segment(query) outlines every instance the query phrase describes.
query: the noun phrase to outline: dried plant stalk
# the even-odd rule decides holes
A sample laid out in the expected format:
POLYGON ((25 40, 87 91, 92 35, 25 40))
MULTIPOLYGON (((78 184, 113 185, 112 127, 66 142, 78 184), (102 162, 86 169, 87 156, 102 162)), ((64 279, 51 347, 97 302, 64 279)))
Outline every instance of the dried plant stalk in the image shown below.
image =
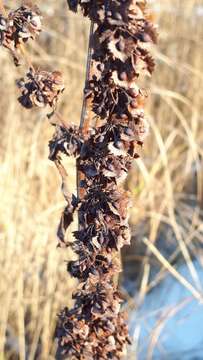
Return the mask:
POLYGON ((130 243, 130 232, 128 224, 128 215, 129 199, 128 195, 122 188, 121 184, 132 164, 133 159, 139 156, 138 149, 142 144, 147 133, 148 127, 143 110, 144 94, 137 84, 137 78, 144 73, 151 74, 154 68, 154 62, 147 48, 147 43, 156 42, 156 34, 155 29, 151 22, 146 2, 142 0, 110 1, 68 1, 70 8, 75 11, 80 6, 84 15, 89 17, 92 23, 91 54, 88 58, 87 76, 81 124, 80 129, 71 127, 65 129, 61 126, 57 127, 54 138, 50 143, 51 159, 55 160, 63 153, 76 156, 79 175, 79 185, 81 190, 75 206, 69 207, 69 211, 62 214, 62 219, 67 221, 61 222, 59 227, 60 245, 71 246, 78 256, 78 260, 69 262, 68 267, 70 274, 78 279, 80 283, 77 291, 72 295, 76 305, 71 309, 65 308, 60 314, 57 332, 58 342, 58 354, 64 358, 79 359, 121 359, 126 353, 126 346, 130 341, 124 315, 120 311, 121 297, 113 280, 120 269, 118 255, 122 245, 130 243), (65 234, 69 220, 77 207, 79 217, 79 230, 74 232, 75 241, 71 244, 66 241, 65 234))

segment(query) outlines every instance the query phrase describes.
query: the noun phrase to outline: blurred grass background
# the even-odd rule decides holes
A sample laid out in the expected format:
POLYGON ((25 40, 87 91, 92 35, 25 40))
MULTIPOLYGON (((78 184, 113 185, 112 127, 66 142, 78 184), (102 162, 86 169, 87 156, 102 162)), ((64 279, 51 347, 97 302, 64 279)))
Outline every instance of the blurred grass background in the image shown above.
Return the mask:
MULTIPOLYGON (((124 274, 122 283, 128 300, 129 307, 133 307, 132 294, 137 290, 137 306, 142 303, 147 293, 161 281, 167 272, 175 269, 178 262, 185 262, 188 266, 194 282, 191 291, 195 297, 201 296, 200 282, 192 261, 195 257, 203 264, 202 250, 203 170, 202 164, 203 146, 203 127, 202 122, 203 98, 203 68, 202 55, 203 29, 202 25, 203 13, 203 0, 157 0, 151 2, 159 27, 159 45, 153 50, 157 65, 153 78, 148 80, 146 86, 150 88, 146 111, 150 122, 151 130, 140 159, 134 165, 125 185, 132 192, 133 206, 131 213, 131 223, 133 235, 131 248, 123 251, 124 274), (130 280, 130 292, 126 285, 130 280)), ((71 303, 71 293, 75 287, 74 281, 67 276, 65 261, 73 255, 71 253, 56 249, 56 229, 64 203, 60 188, 60 179, 54 166, 48 159, 48 142, 53 132, 53 128, 49 124, 43 111, 28 111, 21 108, 17 101, 16 79, 23 74, 26 66, 16 70, 6 50, 0 48, 0 110, 1 132, 0 155, 0 239, 1 243, 0 262, 0 360, 54 359, 55 347, 53 337, 58 309, 71 303)), ((78 122, 80 117, 88 35, 88 21, 69 12, 65 0, 55 1, 37 1, 44 15, 44 31, 30 49, 34 63, 44 69, 60 69, 65 77, 66 89, 60 105, 60 112, 68 122, 78 122)), ((75 187, 74 163, 70 160, 67 165, 69 170, 71 187, 75 187)), ((15 7, 18 2, 6 1, 8 7, 15 7)), ((176 275, 177 281, 183 281, 176 275)))

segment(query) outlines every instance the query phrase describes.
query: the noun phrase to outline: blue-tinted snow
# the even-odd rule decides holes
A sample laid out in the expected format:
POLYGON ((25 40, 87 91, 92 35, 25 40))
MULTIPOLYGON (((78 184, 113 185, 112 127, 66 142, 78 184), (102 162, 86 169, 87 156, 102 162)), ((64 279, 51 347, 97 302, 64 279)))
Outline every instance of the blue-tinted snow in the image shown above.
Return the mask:
MULTIPOLYGON (((138 340, 137 357, 134 355, 135 360, 146 360, 153 339, 155 342, 151 349, 151 359, 158 360, 203 360, 203 305, 192 296, 190 292, 175 279, 169 275, 165 280, 148 295, 139 310, 130 314, 130 328, 131 334, 134 338, 134 350, 138 340)), ((192 280, 187 265, 182 265, 177 270, 192 284, 192 280)), ((194 265, 199 276, 202 287, 203 289, 203 267, 195 260, 194 265)))

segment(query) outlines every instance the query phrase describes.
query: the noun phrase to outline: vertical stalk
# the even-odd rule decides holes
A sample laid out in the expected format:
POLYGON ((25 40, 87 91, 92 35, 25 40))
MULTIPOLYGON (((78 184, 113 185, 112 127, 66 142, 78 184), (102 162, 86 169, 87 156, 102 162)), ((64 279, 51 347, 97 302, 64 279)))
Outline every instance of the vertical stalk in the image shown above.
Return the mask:
MULTIPOLYGON (((90 118, 90 108, 88 111, 88 101, 84 93, 83 97, 83 101, 81 113, 80 124, 80 128, 83 133, 84 137, 88 136, 87 135, 91 119, 90 118)), ((86 67, 85 84, 85 88, 90 78, 91 66, 92 46, 92 36, 94 28, 94 25, 93 20, 90 25, 89 35, 88 48, 87 58, 86 67)), ((81 188, 80 184, 84 177, 83 173, 79 171, 80 163, 79 165, 79 160, 76 161, 77 181, 77 191, 78 199, 82 199, 84 196, 85 191, 81 188)), ((80 228, 80 223, 79 226, 80 228)))
MULTIPOLYGON (((92 47, 92 36, 94 28, 94 25, 93 20, 90 25, 89 36, 88 51, 86 67, 85 88, 86 86, 88 81, 90 77, 91 65, 92 47)), ((81 114, 80 124, 80 128, 83 129, 83 127, 86 131, 89 125, 89 118, 85 115, 87 115, 87 100, 85 96, 83 96, 83 102, 81 114)))
MULTIPOLYGON (((87 100, 84 93, 80 122, 80 128, 82 131, 84 135, 84 137, 86 137, 88 132, 91 121, 91 115, 90 110, 89 99, 87 100)), ((88 51, 87 54, 86 72, 85 81, 85 88, 90 78, 91 72, 92 49, 92 37, 94 29, 94 23, 95 22, 91 21, 89 33, 88 51)), ((85 196, 85 191, 80 187, 80 183, 84 178, 84 173, 83 173, 78 170, 80 165, 80 161, 78 159, 76 163, 77 169, 77 190, 78 198, 81 199, 85 196)), ((114 275, 113 281, 116 286, 118 285, 119 281, 119 273, 118 273, 114 275)), ((121 266, 121 252, 117 253, 115 259, 121 266)), ((78 216, 78 226, 80 230, 80 225, 79 218, 78 216)), ((78 214, 79 216, 79 211, 78 214)))
MULTIPOLYGON (((80 122, 80 129, 82 130, 84 137, 86 137, 88 133, 89 128, 91 121, 90 104, 88 103, 92 100, 86 99, 85 95, 84 93, 80 122)), ((91 75, 91 71, 92 49, 92 37, 94 29, 94 23, 95 22, 91 21, 89 33, 88 51, 87 54, 86 72, 85 81, 85 89, 91 75)), ((80 163, 79 158, 76 162, 77 172, 77 190, 78 198, 81 199, 83 198, 85 194, 85 190, 80 187, 80 183, 84 178, 84 173, 83 173, 78 170, 80 166, 80 163)), ((119 272, 114 275, 113 281, 116 286, 118 286, 119 280, 119 272)), ((121 267, 121 252, 120 252, 116 254, 115 259, 119 264, 121 267)), ((79 216, 78 217, 78 227, 80 230, 81 224, 80 226, 79 216)), ((78 214, 79 215, 79 211, 78 214)))

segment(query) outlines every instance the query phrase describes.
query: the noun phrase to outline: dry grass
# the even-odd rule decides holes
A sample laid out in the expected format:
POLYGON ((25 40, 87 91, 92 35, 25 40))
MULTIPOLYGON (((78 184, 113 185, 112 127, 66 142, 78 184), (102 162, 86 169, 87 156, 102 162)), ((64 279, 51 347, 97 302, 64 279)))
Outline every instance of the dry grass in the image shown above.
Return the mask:
MULTIPOLYGON (((203 5, 203 1, 187 0, 158 0, 153 2, 156 9, 160 30, 160 38, 159 47, 154 50, 158 65, 155 76, 150 80, 151 98, 148 103, 148 110, 151 126, 151 133, 143 153, 143 160, 139 160, 129 177, 128 185, 131 189, 135 205, 132 210, 131 220, 136 237, 148 239, 143 246, 148 246, 140 271, 140 302, 144 299, 147 292, 158 283, 165 273, 165 267, 169 270, 175 266, 177 259, 187 262, 193 279, 192 289, 193 295, 201 296, 198 276, 190 260, 197 255, 197 247, 201 245, 203 228, 201 222, 203 204, 202 157, 203 147, 202 104, 203 84, 202 41, 203 37, 202 18, 192 16, 194 10, 203 5), (167 262, 158 253, 158 259, 161 264, 157 277, 151 283, 150 274, 152 263, 149 259, 150 250, 160 251, 154 247, 162 231, 166 242, 175 241, 175 248, 167 262), (142 224, 141 232, 138 224, 142 224), (149 246, 149 241, 154 245, 149 246)), ((49 125, 44 113, 35 111, 28 112, 20 108, 16 100, 15 80, 23 70, 14 69, 6 51, 0 50, 0 96, 2 138, 0 146, 0 210, 1 214, 0 221, 1 250, 0 255, 0 359, 12 360, 39 359, 46 360, 54 358, 54 347, 53 336, 57 312, 60 307, 70 302, 70 295, 75 285, 72 279, 67 278, 64 260, 72 255, 56 249, 55 233, 60 213, 64 204, 60 189, 60 180, 54 166, 47 160, 48 152, 47 143, 53 131, 49 125)), ((67 121, 78 121, 80 114, 88 27, 86 22, 79 17, 66 12, 66 1, 39 1, 46 19, 45 32, 41 35, 39 43, 32 46, 33 60, 43 67, 58 68, 64 72, 67 85, 60 111, 67 121)), ((74 188, 74 165, 70 162, 68 166, 70 174, 70 182, 74 188)), ((12 5, 14 1, 7 1, 8 5, 12 5)), ((135 263, 139 265, 141 256, 135 263)), ((133 264, 125 257, 129 264, 133 264)))

